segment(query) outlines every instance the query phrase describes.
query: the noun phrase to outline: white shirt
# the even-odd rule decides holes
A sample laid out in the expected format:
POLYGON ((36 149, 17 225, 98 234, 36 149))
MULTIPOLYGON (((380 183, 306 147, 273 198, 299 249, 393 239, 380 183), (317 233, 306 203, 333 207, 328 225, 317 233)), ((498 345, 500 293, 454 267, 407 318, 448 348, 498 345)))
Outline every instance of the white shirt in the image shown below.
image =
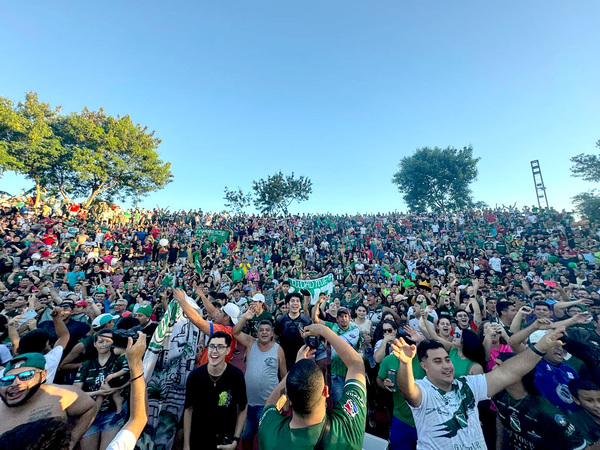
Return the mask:
POLYGON ((127 430, 121 430, 109 444, 106 450, 134 450, 137 440, 135 436, 131 431, 127 430))
POLYGON ((54 379, 62 357, 64 351, 63 347, 59 345, 51 350, 51 351, 44 355, 46 360, 46 366, 45 368, 47 372, 46 383, 50 384, 54 382, 54 379))
POLYGON ((477 404, 483 400, 487 400, 487 384, 485 374, 461 377, 454 380, 452 391, 443 393, 426 378, 414 382, 420 387, 422 395, 422 402, 417 408, 409 405, 413 414, 418 437, 417 450, 424 450, 487 449, 479 419, 477 404), (467 408, 460 408, 464 403, 467 408))

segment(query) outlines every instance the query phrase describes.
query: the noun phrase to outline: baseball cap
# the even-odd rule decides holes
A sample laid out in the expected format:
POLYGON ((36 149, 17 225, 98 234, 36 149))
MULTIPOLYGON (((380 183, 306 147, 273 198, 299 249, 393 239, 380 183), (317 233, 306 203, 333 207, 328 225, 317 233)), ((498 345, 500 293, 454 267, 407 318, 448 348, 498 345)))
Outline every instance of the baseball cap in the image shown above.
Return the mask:
POLYGON ((106 313, 98 316, 93 320, 92 324, 92 328, 96 329, 100 328, 108 323, 109 321, 114 320, 118 318, 118 316, 114 316, 110 314, 106 313))
POLYGON ((143 305, 139 307, 138 308, 136 312, 137 313, 138 313, 146 315, 147 317, 151 317, 153 310, 152 312, 152 307, 149 305, 143 305))
POLYGON ((67 301, 60 303, 58 306, 61 308, 68 308, 73 309, 74 307, 74 303, 69 301, 67 301))
POLYGON ((234 324, 238 323, 238 319, 240 312, 240 311, 239 307, 235 304, 230 302, 221 308, 222 311, 229 316, 233 323, 234 324))
POLYGON ((265 301, 265 297, 264 295, 260 293, 256 293, 251 299, 251 301, 262 302, 264 303, 265 301))
POLYGON ((43 354, 39 353, 24 353, 26 354, 19 355, 10 360, 6 365, 4 373, 8 373, 10 370, 22 367, 33 367, 44 370, 46 366, 46 360, 43 354))
POLYGON ((79 301, 75 303, 75 306, 80 306, 85 307, 89 306, 87 304, 87 302, 83 301, 79 301))
POLYGON ((348 308, 344 307, 340 307, 337 314, 340 315, 338 314, 344 313, 350 315, 350 312, 348 308))

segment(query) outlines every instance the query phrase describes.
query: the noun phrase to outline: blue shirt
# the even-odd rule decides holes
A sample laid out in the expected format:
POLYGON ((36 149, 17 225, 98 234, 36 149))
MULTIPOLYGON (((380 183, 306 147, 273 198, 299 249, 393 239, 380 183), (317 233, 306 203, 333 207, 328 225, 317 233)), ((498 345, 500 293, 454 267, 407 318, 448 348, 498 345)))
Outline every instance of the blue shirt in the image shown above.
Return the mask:
POLYGON ((536 387, 544 397, 548 399, 552 404, 564 411, 575 411, 578 407, 574 402, 569 390, 568 385, 571 380, 579 378, 577 372, 567 364, 554 365, 542 359, 535 367, 535 374, 534 383, 536 387))

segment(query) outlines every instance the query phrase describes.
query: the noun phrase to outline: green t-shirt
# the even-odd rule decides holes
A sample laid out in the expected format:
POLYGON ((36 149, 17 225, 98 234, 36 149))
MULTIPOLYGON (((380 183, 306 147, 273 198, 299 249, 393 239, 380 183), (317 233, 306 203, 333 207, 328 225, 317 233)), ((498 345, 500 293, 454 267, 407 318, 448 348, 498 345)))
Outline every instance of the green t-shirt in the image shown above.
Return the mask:
MULTIPOLYGON (((247 321, 247 328, 249 333, 252 337, 257 338, 258 336, 258 325, 261 321, 266 320, 273 322, 273 315, 266 309, 259 315, 247 321)), ((265 307, 266 308, 266 304, 265 307)))
MULTIPOLYGON (((324 448, 339 449, 361 450, 365 432, 367 410, 366 391, 365 384, 353 379, 346 381, 342 398, 339 403, 333 406, 329 413, 331 427, 329 432, 324 439, 324 448)), ((289 425, 291 417, 281 415, 273 405, 265 407, 259 422, 259 450, 279 449, 313 450, 320 436, 325 420, 321 423, 310 427, 290 429, 289 425)))
POLYGON ((544 397, 528 395, 519 401, 515 399, 504 389, 493 398, 498 411, 499 418, 509 437, 510 448, 517 450, 542 449, 585 449, 585 443, 577 428, 559 409, 554 406, 544 397))
MULTIPOLYGON (((353 347, 354 349, 358 350, 361 338, 361 334, 359 328, 352 324, 348 328, 347 330, 342 330, 337 323, 324 321, 324 324, 353 347)), ((334 375, 345 376, 347 372, 347 367, 332 347, 331 352, 331 374, 334 375)))
POLYGON ((231 275, 232 280, 234 283, 242 280, 244 276, 244 272, 242 268, 236 268, 232 270, 232 277, 231 275))
MULTIPOLYGON (((405 399, 397 387, 396 392, 393 392, 393 405, 394 403, 393 415, 402 422, 414 428, 415 426, 413 415, 405 399)), ((392 354, 385 357, 380 365, 378 373, 378 377, 384 380, 388 377, 388 370, 399 370, 399 360, 392 354)), ((422 379, 425 375, 424 371, 416 358, 414 358, 412 367, 414 379, 422 379)), ((396 383, 396 379, 392 381, 396 383)))
POLYGON ((568 418, 574 425, 578 432, 580 432, 589 446, 600 441, 600 425, 594 419, 590 413, 583 408, 579 408, 578 410, 569 414, 568 418))

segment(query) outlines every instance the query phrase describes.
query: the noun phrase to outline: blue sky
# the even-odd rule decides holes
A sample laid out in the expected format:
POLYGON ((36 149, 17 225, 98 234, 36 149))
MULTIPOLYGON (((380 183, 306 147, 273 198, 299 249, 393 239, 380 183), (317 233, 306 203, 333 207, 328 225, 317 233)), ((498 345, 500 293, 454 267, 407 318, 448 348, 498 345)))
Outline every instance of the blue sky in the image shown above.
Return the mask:
MULTIPOLYGON (((600 68, 599 1, 534 1, 522 2, 440 1, 256 1, 248 2, 133 1, 129 2, 5 2, 0 8, 0 95, 18 101, 29 91, 37 91, 41 99, 70 112, 103 107, 110 114, 130 114, 133 120, 154 129, 163 142, 159 150, 163 159, 172 162, 174 181, 163 190, 149 195, 142 206, 169 206, 171 210, 197 208, 215 212, 223 209, 223 187, 250 189, 252 181, 280 171, 310 176, 314 191, 309 201, 292 205, 291 211, 349 213, 407 210, 391 179, 401 158, 424 146, 473 146, 475 156, 481 157, 478 180, 472 185, 476 199, 492 204, 532 204, 536 201, 529 161, 539 159, 551 206, 569 209, 571 196, 596 186, 570 177, 570 156, 596 151, 594 144, 600 137, 600 68)), ((0 182, 0 189, 13 193, 32 184, 8 172, 0 182)))

